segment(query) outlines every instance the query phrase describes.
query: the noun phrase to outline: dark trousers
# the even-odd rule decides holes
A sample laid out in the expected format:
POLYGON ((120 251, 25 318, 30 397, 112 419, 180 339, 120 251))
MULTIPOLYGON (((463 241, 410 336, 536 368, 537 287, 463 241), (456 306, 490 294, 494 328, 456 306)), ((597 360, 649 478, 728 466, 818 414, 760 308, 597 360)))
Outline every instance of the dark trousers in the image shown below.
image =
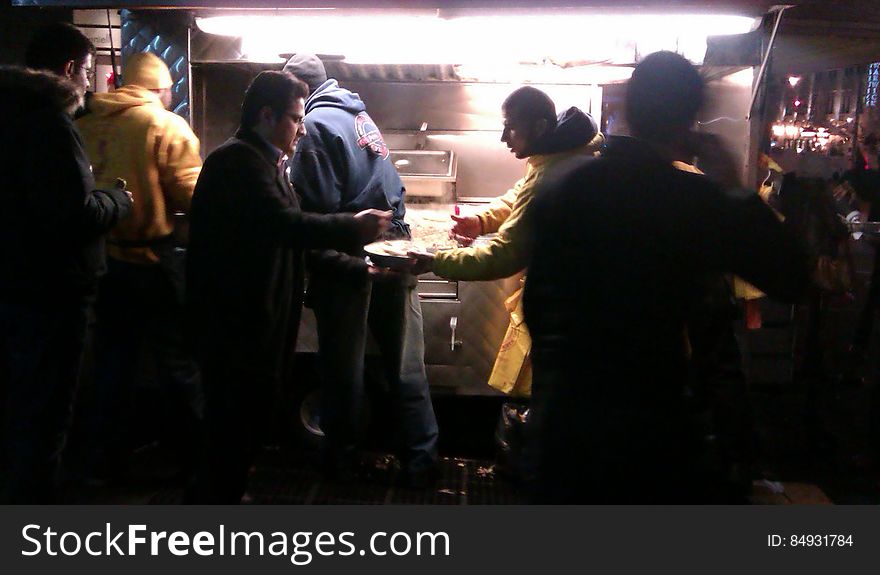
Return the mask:
MULTIPOLYGON (((577 365, 577 354, 546 352, 532 347, 533 371, 532 406, 526 432, 527 442, 523 460, 523 473, 533 502, 545 504, 679 504, 705 502, 711 499, 712 486, 701 461, 700 438, 680 397, 675 394, 660 394, 657 390, 674 386, 673 374, 652 373, 646 370, 640 377, 611 369, 592 369, 586 364, 577 365)), ((620 359, 609 358, 609 365, 620 365, 620 359)))
POLYGON ((325 432, 328 463, 344 465, 349 462, 361 430, 360 422, 364 398, 364 361, 368 329, 372 333, 381 353, 384 375, 388 383, 397 438, 397 450, 405 470, 416 473, 428 469, 436 463, 438 430, 429 391, 424 361, 424 339, 421 308, 414 282, 407 279, 377 283, 352 283, 330 276, 316 274, 310 279, 309 298, 316 316, 319 341, 319 369, 322 381, 321 428, 325 432))
POLYGON ((5 463, 7 498, 10 503, 54 503, 57 498, 57 477, 62 453, 71 421, 73 404, 83 356, 91 298, 84 297, 65 302, 54 301, 35 303, 0 299, 0 379, 3 383, 5 463))
POLYGON ((107 273, 101 281, 96 306, 96 361, 94 402, 87 416, 92 471, 101 474, 122 471, 130 442, 127 425, 131 418, 131 399, 140 359, 144 356, 153 361, 158 382, 163 394, 164 412, 157 418, 165 439, 175 451, 184 469, 193 468, 201 446, 204 401, 198 367, 184 343, 184 321, 182 305, 182 254, 164 254, 162 263, 154 265, 138 265, 110 259, 107 273))
POLYGON ((246 490, 249 471, 265 439, 276 411, 279 383, 277 379, 258 372, 237 367, 225 361, 221 354, 200 360, 206 396, 207 449, 198 471, 195 485, 186 495, 187 502, 205 504, 238 504, 246 490))

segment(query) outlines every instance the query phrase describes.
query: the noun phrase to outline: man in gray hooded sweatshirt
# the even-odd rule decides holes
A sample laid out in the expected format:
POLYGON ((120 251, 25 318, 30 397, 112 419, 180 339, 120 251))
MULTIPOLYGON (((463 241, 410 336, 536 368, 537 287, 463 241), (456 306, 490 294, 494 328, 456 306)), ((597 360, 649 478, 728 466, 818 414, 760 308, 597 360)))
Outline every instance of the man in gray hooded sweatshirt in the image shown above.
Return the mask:
MULTIPOLYGON (((438 431, 425 373, 423 325, 415 278, 408 274, 388 274, 366 264, 362 250, 354 254, 324 249, 309 254, 309 302, 316 315, 319 340, 319 363, 322 380, 321 426, 326 436, 325 466, 329 473, 347 473, 353 461, 364 394, 363 370, 368 327, 381 350, 383 371, 387 380, 399 441, 398 449, 404 482, 421 485, 430 479, 436 467, 438 431)), ((370 208, 393 211, 392 227, 384 239, 410 239, 409 227, 405 222, 404 187, 389 157, 389 149, 359 96, 341 87, 335 79, 328 79, 322 61, 310 53, 291 56, 284 69, 308 83, 311 94, 306 103, 306 135, 301 139, 291 163, 291 177, 296 191, 302 198, 304 210, 325 213, 356 212, 370 208)))

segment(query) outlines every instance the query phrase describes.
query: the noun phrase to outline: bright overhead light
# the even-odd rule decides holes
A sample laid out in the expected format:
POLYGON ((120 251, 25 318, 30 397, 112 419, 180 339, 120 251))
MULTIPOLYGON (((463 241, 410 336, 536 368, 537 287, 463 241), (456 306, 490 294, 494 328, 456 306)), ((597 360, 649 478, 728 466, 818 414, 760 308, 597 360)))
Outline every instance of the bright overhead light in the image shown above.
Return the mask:
POLYGON ((251 61, 279 61, 278 54, 298 51, 343 55, 348 63, 405 64, 460 64, 513 65, 524 62, 631 64, 639 57, 660 49, 677 51, 697 63, 701 63, 705 52, 707 36, 743 33, 752 29, 754 19, 737 16, 646 14, 625 15, 551 14, 472 16, 442 19, 431 13, 380 13, 355 15, 335 10, 330 13, 256 15, 197 18, 197 26, 206 33, 242 37, 242 53, 251 61))
POLYGON ((797 85, 800 81, 800 77, 793 76, 789 76, 788 79, 789 84, 793 87, 797 86, 797 85))
POLYGON ((280 61, 279 54, 287 52, 303 52, 344 55, 347 62, 394 63, 430 63, 430 53, 425 50, 426 39, 441 37, 445 22, 434 16, 392 15, 334 15, 278 16, 222 16, 197 19, 197 26, 206 33, 242 37, 242 51, 248 60, 265 62, 280 61))

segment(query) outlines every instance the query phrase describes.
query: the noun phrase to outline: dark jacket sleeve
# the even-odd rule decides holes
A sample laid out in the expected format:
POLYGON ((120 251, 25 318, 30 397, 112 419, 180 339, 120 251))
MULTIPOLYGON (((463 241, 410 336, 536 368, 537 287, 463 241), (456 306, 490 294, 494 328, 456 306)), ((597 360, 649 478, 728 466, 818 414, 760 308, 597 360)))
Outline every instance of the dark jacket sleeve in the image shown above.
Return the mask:
POLYGON ((62 115, 48 118, 49 122, 42 126, 33 142, 31 158, 33 163, 28 169, 40 174, 41 193, 27 194, 30 209, 44 216, 40 219, 48 233, 57 233, 60 229, 79 237, 92 237, 105 233, 130 212, 131 203, 126 194, 118 190, 95 190, 89 162, 84 149, 80 135, 70 120, 62 115))
POLYGON ((331 273, 351 281, 365 280, 368 276, 368 267, 366 261, 361 257, 353 256, 347 253, 334 250, 311 250, 306 255, 306 261, 310 271, 321 273, 331 273))
POLYGON ((703 232, 715 245, 714 251, 724 268, 742 277, 772 297, 784 301, 795 301, 810 284, 810 262, 806 250, 797 237, 784 226, 772 211, 756 194, 743 191, 733 195, 724 193, 710 194, 715 200, 709 208, 711 216, 702 222, 705 227, 703 232))
POLYGON ((250 195, 249 203, 253 208, 260 226, 286 243, 301 248, 331 248, 343 250, 352 250, 363 244, 357 222, 351 214, 329 215, 312 214, 303 212, 300 207, 282 195, 272 167, 254 150, 248 150, 242 160, 241 169, 229 170, 230 177, 239 179, 237 187, 239 191, 250 195))

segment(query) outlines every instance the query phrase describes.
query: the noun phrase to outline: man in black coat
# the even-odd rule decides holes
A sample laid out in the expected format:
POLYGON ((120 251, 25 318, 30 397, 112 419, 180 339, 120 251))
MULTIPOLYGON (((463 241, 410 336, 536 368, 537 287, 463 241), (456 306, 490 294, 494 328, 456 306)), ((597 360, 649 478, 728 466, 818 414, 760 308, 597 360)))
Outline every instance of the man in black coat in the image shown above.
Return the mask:
MULTIPOLYGON (((627 89, 626 113, 634 138, 611 139, 600 158, 576 161, 562 169, 532 201, 535 244, 524 296, 525 318, 533 337, 533 402, 529 449, 536 502, 681 503, 715 500, 720 486, 701 465, 703 452, 686 394, 689 363, 686 318, 702 298, 701 281, 712 274, 734 272, 773 297, 791 302, 808 283, 808 267, 803 250, 756 194, 748 192, 728 193, 707 177, 674 169, 672 162, 693 157, 695 135, 690 132, 702 103, 703 83, 696 69, 682 57, 668 51, 647 56, 636 68, 627 89)), ((702 159, 714 160, 728 184, 736 172, 730 162, 721 162, 723 149, 695 150, 702 159)))
POLYGON ((9 503, 50 503, 56 500, 56 477, 70 421, 86 336, 87 320, 99 277, 105 269, 103 235, 131 209, 131 197, 123 190, 97 190, 79 134, 70 117, 80 107, 88 82, 93 46, 83 34, 70 25, 53 25, 38 33, 27 50, 27 63, 32 70, 13 67, 0 68, 0 108, 5 112, 0 137, 0 203, 0 327, 0 379, 5 382, 4 440, 6 455, 6 489, 9 503))
POLYGON ((192 500, 216 503, 239 503, 246 487, 248 471, 276 401, 295 344, 303 295, 303 249, 314 248, 352 250, 376 238, 390 223, 391 213, 368 209, 355 215, 315 215, 303 213, 285 171, 286 160, 293 153, 297 140, 305 134, 303 122, 307 86, 288 73, 271 71, 259 73, 248 88, 243 102, 241 125, 235 136, 206 157, 192 200, 187 275, 187 302, 197 357, 201 367, 206 396, 209 453, 192 500))

